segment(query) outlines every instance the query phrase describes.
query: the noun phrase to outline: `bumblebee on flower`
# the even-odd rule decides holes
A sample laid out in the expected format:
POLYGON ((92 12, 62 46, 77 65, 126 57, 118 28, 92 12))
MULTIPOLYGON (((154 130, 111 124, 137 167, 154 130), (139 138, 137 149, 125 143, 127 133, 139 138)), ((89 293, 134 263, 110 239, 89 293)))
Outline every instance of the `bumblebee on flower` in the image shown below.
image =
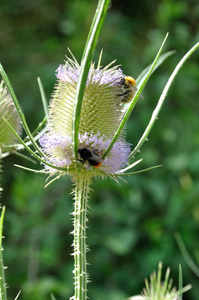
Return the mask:
MULTIPOLYGON (((82 104, 81 109, 79 130, 78 137, 78 157, 75 161, 72 150, 72 141, 71 136, 72 130, 73 114, 75 99, 75 95, 80 72, 80 66, 75 59, 67 58, 65 65, 60 65, 56 72, 58 82, 56 86, 50 103, 48 129, 46 133, 40 138, 40 143, 46 156, 48 162, 55 165, 68 168, 68 173, 75 171, 77 163, 84 169, 90 172, 98 174, 100 169, 108 174, 114 174, 128 165, 130 150, 130 144, 124 141, 124 131, 119 137, 108 154, 104 159, 103 156, 111 142, 120 124, 125 112, 123 100, 129 93, 130 88, 125 88, 126 81, 126 77, 118 66, 112 66, 113 62, 104 68, 100 68, 100 59, 97 68, 93 63, 90 68, 88 76, 82 104)), ((46 171, 53 175, 57 172, 46 165, 46 171)), ((132 77, 128 77, 134 80, 133 93, 131 88, 131 96, 135 95, 135 80, 132 77)))

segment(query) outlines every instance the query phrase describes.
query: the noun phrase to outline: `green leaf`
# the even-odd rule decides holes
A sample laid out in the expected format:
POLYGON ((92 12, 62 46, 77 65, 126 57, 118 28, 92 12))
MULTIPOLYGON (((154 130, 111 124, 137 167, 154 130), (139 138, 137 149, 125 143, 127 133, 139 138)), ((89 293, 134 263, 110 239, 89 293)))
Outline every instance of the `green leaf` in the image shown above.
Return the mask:
MULTIPOLYGON (((33 138, 34 136, 35 141, 36 141, 40 138, 41 134, 41 130, 43 129, 45 124, 46 124, 47 118, 47 116, 45 116, 41 122, 40 122, 36 128, 32 133, 33 138), (39 135, 38 133, 39 131, 39 135)), ((44 129, 45 131, 47 130, 45 129, 44 129)))
POLYGON ((46 118, 47 120, 48 114, 48 105, 45 93, 42 82, 41 81, 40 77, 37 78, 39 88, 40 90, 41 97, 44 110, 46 118))
POLYGON ((182 255, 185 261, 190 268, 195 274, 195 275, 199 277, 199 269, 198 267, 194 262, 186 248, 184 243, 179 233, 176 233, 174 236, 175 238, 182 255))
MULTIPOLYGON (((183 288, 183 282, 182 269, 180 264, 179 266, 179 278, 178 283, 179 281, 179 287, 178 288, 180 292, 183 288)), ((179 300, 182 300, 182 294, 179 295, 179 300)))
MULTIPOLYGON (((169 57, 175 53, 177 52, 173 50, 163 54, 159 57, 155 66, 152 73, 154 73, 155 70, 169 57)), ((142 82, 142 78, 144 78, 151 67, 153 65, 150 65, 144 69, 136 79, 137 86, 139 87, 141 82, 142 82)))
POLYGON ((43 157, 44 155, 40 148, 35 141, 28 126, 26 121, 25 116, 23 113, 13 89, 8 77, 2 65, 0 63, 0 73, 7 87, 7 89, 11 96, 14 104, 15 106, 21 121, 24 129, 27 135, 38 153, 43 157))
MULTIPOLYGON (((9 123, 9 122, 6 121, 8 120, 4 120, 16 136, 27 151, 34 157, 39 161, 44 164, 49 166, 55 169, 62 171, 67 172, 67 168, 55 166, 55 165, 49 163, 45 160, 39 156, 32 150, 27 145, 20 137, 9 123)), ((41 156, 44 157, 46 156, 41 156)))
POLYGON ((151 118, 144 132, 137 145, 132 152, 131 151, 130 157, 134 157, 134 156, 140 149, 145 141, 146 141, 149 134, 157 118, 161 108, 163 104, 169 89, 175 77, 182 66, 185 62, 191 55, 199 46, 199 43, 198 43, 192 47, 180 61, 177 65, 166 84, 160 97, 156 107, 152 114, 151 118))
POLYGON ((116 176, 128 176, 137 174, 145 172, 147 172, 156 168, 162 167, 162 165, 157 165, 155 166, 154 166, 147 168, 132 172, 126 173, 120 173, 114 175, 116 176))
POLYGON ((101 28, 103 24, 104 20, 110 1, 111 0, 99 0, 98 4, 93 20, 88 36, 84 51, 82 58, 79 79, 77 85, 76 95, 73 114, 72 134, 73 154, 74 158, 78 160, 78 137, 80 118, 81 107, 84 94, 85 86, 86 88, 86 83, 92 59, 98 38, 101 28))
POLYGON ((151 66, 145 76, 143 77, 142 78, 140 82, 140 86, 137 91, 135 96, 134 96, 133 100, 130 105, 129 105, 124 117, 121 122, 116 133, 115 134, 112 140, 112 141, 104 154, 102 158, 103 159, 106 157, 111 150, 114 144, 120 135, 122 130, 128 119, 137 102, 137 101, 143 90, 147 82, 152 74, 155 67, 157 63, 161 53, 164 45, 168 36, 168 34, 167 34, 151 66))

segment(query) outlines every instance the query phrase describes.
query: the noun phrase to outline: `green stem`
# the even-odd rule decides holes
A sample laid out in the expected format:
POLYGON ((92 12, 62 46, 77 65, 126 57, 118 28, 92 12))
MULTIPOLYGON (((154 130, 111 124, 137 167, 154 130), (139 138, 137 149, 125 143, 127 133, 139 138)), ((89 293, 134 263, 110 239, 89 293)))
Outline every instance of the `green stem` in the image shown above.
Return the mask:
POLYGON ((3 300, 7 300, 6 286, 5 279, 4 266, 3 262, 2 249, 3 225, 4 216, 5 212, 5 207, 3 207, 2 210, 0 218, 0 299, 3 300))
MULTIPOLYGON (((0 300, 7 300, 7 296, 6 287, 5 278, 4 267, 2 251, 3 251, 2 245, 3 231, 3 224, 5 212, 5 207, 3 207, 1 212, 0 221, 0 300)), ((3 190, 1 186, 1 179, 2 165, 2 161, 0 157, 0 196, 1 198, 1 193, 3 190)), ((0 155, 1 153, 1 147, 0 149, 0 155)))
POLYGON ((74 283, 75 287, 75 291, 74 296, 70 299, 77 300, 87 300, 87 285, 88 281, 87 268, 86 251, 87 253, 86 238, 86 228, 87 219, 88 201, 90 189, 89 187, 91 182, 91 177, 86 173, 78 173, 75 179, 74 200, 75 200, 74 205, 74 232, 73 230, 74 238, 74 244, 73 242, 74 250, 74 277, 75 281, 74 283))

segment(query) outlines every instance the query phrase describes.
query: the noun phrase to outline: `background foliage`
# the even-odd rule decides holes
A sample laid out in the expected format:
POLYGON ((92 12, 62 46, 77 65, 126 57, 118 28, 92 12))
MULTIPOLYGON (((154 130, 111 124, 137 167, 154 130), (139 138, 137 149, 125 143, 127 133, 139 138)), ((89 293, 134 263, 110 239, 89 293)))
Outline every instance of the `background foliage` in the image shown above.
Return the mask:
MULTIPOLYGON (((100 299, 119 300, 139 293, 144 284, 144 280, 157 266, 160 259, 165 267, 170 266, 175 283, 177 286, 178 265, 182 264, 185 285, 191 283, 194 288, 184 296, 185 300, 198 300, 199 288, 199 280, 186 265, 174 239, 174 233, 179 232, 196 261, 199 262, 199 137, 198 110, 199 54, 197 51, 185 65, 178 75, 169 93, 158 120, 149 137, 149 142, 144 144, 141 154, 135 158, 144 158, 142 168, 158 164, 163 164, 162 168, 127 178, 128 184, 121 182, 120 186, 110 180, 94 182, 90 206, 88 241, 91 250, 88 254, 90 277, 92 281, 89 294, 91 299, 100 299)), ((6 272, 9 299, 14 299, 19 290, 23 290, 19 299, 40 300, 50 299, 50 293, 54 293, 56 299, 68 299, 73 293, 73 280, 71 274, 73 266, 73 260, 71 256, 72 227, 70 214, 73 209, 73 202, 70 194, 72 185, 69 178, 63 178, 44 190, 45 176, 35 175, 13 167, 13 163, 34 167, 17 157, 10 156, 4 160, 3 186, 4 190, 2 203, 7 206, 4 229, 4 261, 8 268, 6 272)), ((43 116, 43 112, 36 77, 40 75, 49 100, 55 81, 55 69, 63 62, 68 46, 80 62, 82 53, 97 1, 81 0, 68 1, 60 0, 54 1, 40 0, 30 1, 20 0, 16 1, 0 0, 0 60, 9 76, 27 119, 31 129, 35 128, 43 116)), ((117 63, 121 65, 125 73, 136 78, 145 67, 151 63, 166 33, 170 32, 165 51, 176 49, 176 54, 167 60, 154 74, 143 93, 144 100, 140 99, 127 125, 127 139, 135 145, 145 128, 165 84, 169 76, 180 59, 199 39, 199 4, 197 0, 153 0, 149 1, 113 0, 98 42, 95 60, 103 47, 103 66, 117 58, 117 63)))

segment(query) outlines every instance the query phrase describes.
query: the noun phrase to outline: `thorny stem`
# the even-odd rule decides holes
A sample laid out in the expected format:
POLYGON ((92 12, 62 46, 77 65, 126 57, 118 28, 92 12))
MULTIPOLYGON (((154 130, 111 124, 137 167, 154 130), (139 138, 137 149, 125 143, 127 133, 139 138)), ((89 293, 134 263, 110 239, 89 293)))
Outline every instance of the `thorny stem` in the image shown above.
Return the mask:
POLYGON ((1 186, 1 179, 2 165, 1 152, 1 148, 0 150, 0 197, 1 199, 1 195, 3 190, 1 186))
POLYGON ((3 300, 7 300, 7 296, 6 289, 7 287, 5 282, 5 278, 4 267, 2 251, 3 251, 2 244, 3 225, 3 223, 5 212, 5 207, 3 207, 2 210, 0 218, 0 299, 3 300))
POLYGON ((74 196, 75 203, 74 201, 74 210, 73 214, 74 218, 73 222, 74 228, 73 234, 74 236, 74 240, 73 244, 74 250, 74 279, 75 291, 74 296, 70 299, 77 300, 87 300, 87 285, 88 281, 86 251, 88 250, 86 244, 86 227, 87 219, 88 201, 90 189, 89 187, 91 182, 91 177, 86 172, 81 174, 81 172, 76 175, 75 181, 74 196))

